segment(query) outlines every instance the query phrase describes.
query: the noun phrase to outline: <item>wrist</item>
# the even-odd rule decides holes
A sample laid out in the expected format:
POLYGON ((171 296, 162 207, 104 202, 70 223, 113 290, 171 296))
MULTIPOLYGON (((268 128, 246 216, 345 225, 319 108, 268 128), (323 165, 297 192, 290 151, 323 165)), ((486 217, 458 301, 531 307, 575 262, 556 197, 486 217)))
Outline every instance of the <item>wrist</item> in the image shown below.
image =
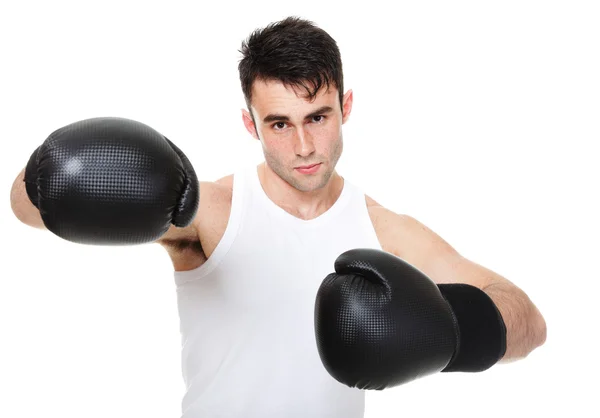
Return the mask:
POLYGON ((478 372, 486 370, 498 362, 504 355, 506 351, 506 327, 503 319, 493 300, 483 291, 472 285, 455 283, 457 284, 439 284, 438 287, 445 299, 451 307, 457 322, 459 337, 456 351, 450 362, 442 372, 478 372))

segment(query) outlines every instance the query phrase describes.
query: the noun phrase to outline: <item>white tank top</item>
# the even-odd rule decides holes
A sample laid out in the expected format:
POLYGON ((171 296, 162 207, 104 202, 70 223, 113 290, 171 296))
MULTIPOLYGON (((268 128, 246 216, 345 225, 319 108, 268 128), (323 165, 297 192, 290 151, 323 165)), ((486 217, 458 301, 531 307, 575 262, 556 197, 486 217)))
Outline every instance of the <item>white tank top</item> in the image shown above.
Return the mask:
POLYGON ((327 212, 312 220, 303 220, 288 213, 271 201, 262 188, 257 173, 257 167, 245 168, 234 174, 231 212, 224 235, 209 259, 200 267, 189 271, 175 272, 182 343, 182 368, 186 391, 182 401, 182 418, 267 418, 272 417, 301 418, 360 418, 364 417, 365 399, 363 391, 345 386, 331 377, 322 365, 317 350, 314 327, 314 308, 316 293, 323 279, 334 270, 334 261, 344 251, 357 247, 381 249, 367 210, 364 194, 345 179, 340 197, 327 212))

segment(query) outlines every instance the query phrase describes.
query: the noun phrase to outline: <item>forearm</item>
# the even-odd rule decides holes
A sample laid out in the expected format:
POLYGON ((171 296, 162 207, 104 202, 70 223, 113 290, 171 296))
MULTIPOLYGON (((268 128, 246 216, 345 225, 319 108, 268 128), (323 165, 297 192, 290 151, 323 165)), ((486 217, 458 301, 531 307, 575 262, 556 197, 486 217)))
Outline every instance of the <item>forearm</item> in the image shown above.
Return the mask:
POLYGON ((38 209, 31 202, 27 194, 24 180, 25 168, 18 175, 14 181, 11 190, 11 194, 10 198, 11 202, 11 207, 16 217, 22 222, 30 226, 41 229, 46 229, 38 209))
POLYGON ((484 288, 483 291, 494 301, 504 320, 507 332, 506 349, 506 353, 500 362, 508 362, 518 360, 525 357, 536 348, 544 343, 546 338, 546 326, 544 318, 536 307, 525 293, 520 289, 509 282, 496 282, 484 288))

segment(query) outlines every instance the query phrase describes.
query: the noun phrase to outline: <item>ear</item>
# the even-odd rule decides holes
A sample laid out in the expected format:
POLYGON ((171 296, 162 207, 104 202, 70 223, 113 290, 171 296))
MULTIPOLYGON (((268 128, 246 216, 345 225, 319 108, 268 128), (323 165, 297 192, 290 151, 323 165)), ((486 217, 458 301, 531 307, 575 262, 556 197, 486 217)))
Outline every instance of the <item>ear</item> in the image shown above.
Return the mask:
POLYGON ((259 139, 252 115, 247 110, 243 109, 242 110, 242 114, 243 122, 247 130, 255 139, 259 140, 259 139))
POLYGON ((349 90, 343 97, 343 104, 342 113, 343 115, 342 124, 346 123, 350 116, 352 108, 353 100, 353 94, 352 90, 349 90))

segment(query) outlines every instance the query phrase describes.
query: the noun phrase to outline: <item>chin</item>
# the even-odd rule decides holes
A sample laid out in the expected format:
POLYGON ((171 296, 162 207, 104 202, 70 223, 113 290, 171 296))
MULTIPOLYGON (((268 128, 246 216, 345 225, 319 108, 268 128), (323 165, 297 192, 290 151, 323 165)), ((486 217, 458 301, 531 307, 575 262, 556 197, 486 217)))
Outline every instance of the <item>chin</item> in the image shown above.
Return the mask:
POLYGON ((326 173, 323 173, 316 176, 309 178, 302 178, 294 177, 294 183, 291 183, 293 187, 300 191, 305 192, 311 192, 325 187, 328 183, 331 176, 326 173))

